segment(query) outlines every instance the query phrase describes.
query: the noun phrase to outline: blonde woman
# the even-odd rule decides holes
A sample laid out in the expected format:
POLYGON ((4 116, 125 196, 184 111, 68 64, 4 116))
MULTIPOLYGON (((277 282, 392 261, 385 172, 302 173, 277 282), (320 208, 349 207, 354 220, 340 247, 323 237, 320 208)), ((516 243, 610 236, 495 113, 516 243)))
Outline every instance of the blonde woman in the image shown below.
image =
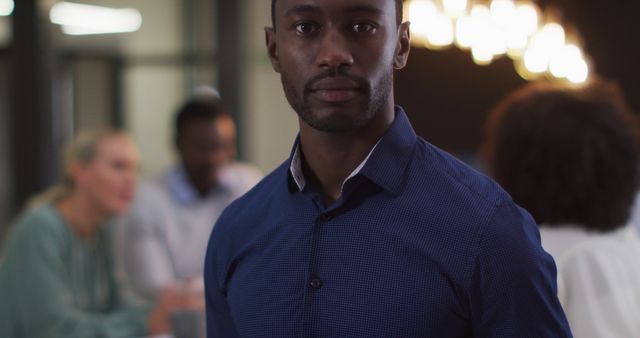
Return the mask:
POLYGON ((115 276, 109 225, 111 216, 125 212, 134 197, 138 167, 138 152, 132 140, 121 131, 106 130, 82 133, 70 146, 66 154, 65 182, 44 195, 44 200, 29 208, 16 221, 7 245, 0 271, 0 337, 20 338, 25 337, 63 337, 68 338, 115 337, 132 337, 164 333, 169 330, 169 313, 172 309, 197 306, 194 302, 186 300, 170 289, 165 291, 154 306, 135 304, 126 298, 115 276))

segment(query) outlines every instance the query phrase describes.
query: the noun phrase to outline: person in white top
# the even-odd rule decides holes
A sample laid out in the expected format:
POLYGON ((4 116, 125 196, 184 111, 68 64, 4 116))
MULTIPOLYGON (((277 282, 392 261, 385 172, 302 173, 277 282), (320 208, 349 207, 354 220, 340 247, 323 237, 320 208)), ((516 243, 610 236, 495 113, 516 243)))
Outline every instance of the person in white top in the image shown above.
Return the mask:
POLYGON ((635 201, 633 206, 630 218, 630 222, 636 229, 640 234, 640 192, 637 192, 636 195, 635 201))
POLYGON ((640 235, 628 221, 639 179, 640 150, 638 144, 638 122, 628 109, 617 87, 598 79, 583 88, 555 83, 537 83, 515 92, 500 103, 489 115, 486 126, 482 154, 489 172, 511 195, 514 200, 529 211, 540 225, 543 248, 554 257, 558 271, 558 294, 575 338, 617 338, 640 337, 640 235))
POLYGON ((177 113, 175 121, 175 143, 181 162, 163 175, 140 185, 130 212, 124 220, 121 233, 121 260, 131 285, 143 297, 153 300, 166 285, 177 284, 185 287, 189 293, 203 293, 202 277, 205 253, 209 235, 216 220, 227 205, 247 191, 262 178, 261 172, 249 165, 235 161, 235 127, 232 119, 226 112, 218 98, 197 96, 184 104, 177 113))

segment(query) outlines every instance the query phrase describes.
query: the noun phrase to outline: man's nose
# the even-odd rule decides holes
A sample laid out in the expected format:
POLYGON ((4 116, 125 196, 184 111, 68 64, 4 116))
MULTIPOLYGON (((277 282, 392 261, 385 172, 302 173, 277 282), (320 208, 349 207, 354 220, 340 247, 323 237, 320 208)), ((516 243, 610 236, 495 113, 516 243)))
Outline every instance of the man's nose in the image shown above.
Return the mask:
POLYGON ((322 68, 336 69, 341 67, 353 65, 354 61, 349 42, 348 37, 336 27, 327 27, 322 34, 320 43, 316 59, 317 65, 322 68))

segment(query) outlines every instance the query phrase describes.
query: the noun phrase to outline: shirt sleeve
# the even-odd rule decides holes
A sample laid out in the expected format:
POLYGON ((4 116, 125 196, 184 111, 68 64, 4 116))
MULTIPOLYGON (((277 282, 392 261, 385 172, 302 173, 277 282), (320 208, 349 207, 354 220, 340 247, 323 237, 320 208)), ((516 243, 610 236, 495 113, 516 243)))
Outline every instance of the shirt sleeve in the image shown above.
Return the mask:
POLYGON ((213 242, 214 231, 208 245, 205 261, 204 274, 206 306, 207 338, 234 338, 239 337, 232 319, 231 313, 226 298, 226 290, 223 290, 222 285, 224 281, 219 280, 221 269, 225 269, 219 263, 220 258, 216 253, 217 246, 213 242))
POLYGON ((539 232, 536 224, 527 212, 510 203, 497 206, 490 220, 480 232, 473 262, 470 269, 469 296, 474 337, 485 337, 489 338, 508 337, 532 338, 539 337, 572 337, 569 326, 557 296, 556 277, 556 269, 553 259, 541 248, 539 232))
POLYGON ((72 291, 64 281, 64 263, 61 257, 61 246, 65 244, 56 233, 44 227, 31 226, 29 230, 21 233, 12 247, 14 259, 5 263, 13 265, 7 268, 13 280, 11 294, 17 315, 16 317, 24 331, 24 336, 45 338, 132 337, 145 335, 147 329, 147 316, 149 308, 145 306, 125 307, 116 306, 105 312, 89 312, 75 306, 71 300, 72 291))
POLYGON ((127 279, 133 290, 148 300, 153 300, 163 287, 171 283, 174 279, 174 273, 173 266, 166 240, 163 234, 163 225, 167 220, 162 219, 161 205, 155 201, 146 200, 145 191, 141 189, 138 194, 130 212, 123 220, 122 235, 120 239, 123 252, 122 261, 127 279))

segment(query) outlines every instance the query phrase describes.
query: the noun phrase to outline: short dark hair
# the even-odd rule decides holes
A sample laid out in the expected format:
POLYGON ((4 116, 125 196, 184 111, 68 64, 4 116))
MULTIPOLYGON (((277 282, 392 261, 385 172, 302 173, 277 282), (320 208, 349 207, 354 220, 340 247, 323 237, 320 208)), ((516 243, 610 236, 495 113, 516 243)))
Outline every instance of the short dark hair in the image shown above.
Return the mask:
MULTIPOLYGON (((396 8, 396 21, 398 25, 402 23, 403 15, 403 0, 395 0, 396 8)), ((275 16, 275 12, 276 0, 271 0, 271 15, 272 25, 275 29, 275 23, 276 21, 275 16)))
POLYGON ((544 83, 529 85, 506 98, 490 113, 484 130, 485 136, 482 152, 489 170, 495 178, 512 196, 514 201, 529 211, 538 223, 552 226, 570 223, 591 230, 604 232, 613 230, 627 223, 639 179, 639 169, 638 122, 625 103, 617 86, 599 80, 587 86, 578 88, 569 85, 544 83))
POLYGON ((229 116, 225 108, 219 99, 209 98, 192 98, 181 106, 175 115, 174 128, 174 138, 176 145, 182 135, 187 124, 195 122, 199 123, 205 121, 213 121, 219 118, 229 116))

